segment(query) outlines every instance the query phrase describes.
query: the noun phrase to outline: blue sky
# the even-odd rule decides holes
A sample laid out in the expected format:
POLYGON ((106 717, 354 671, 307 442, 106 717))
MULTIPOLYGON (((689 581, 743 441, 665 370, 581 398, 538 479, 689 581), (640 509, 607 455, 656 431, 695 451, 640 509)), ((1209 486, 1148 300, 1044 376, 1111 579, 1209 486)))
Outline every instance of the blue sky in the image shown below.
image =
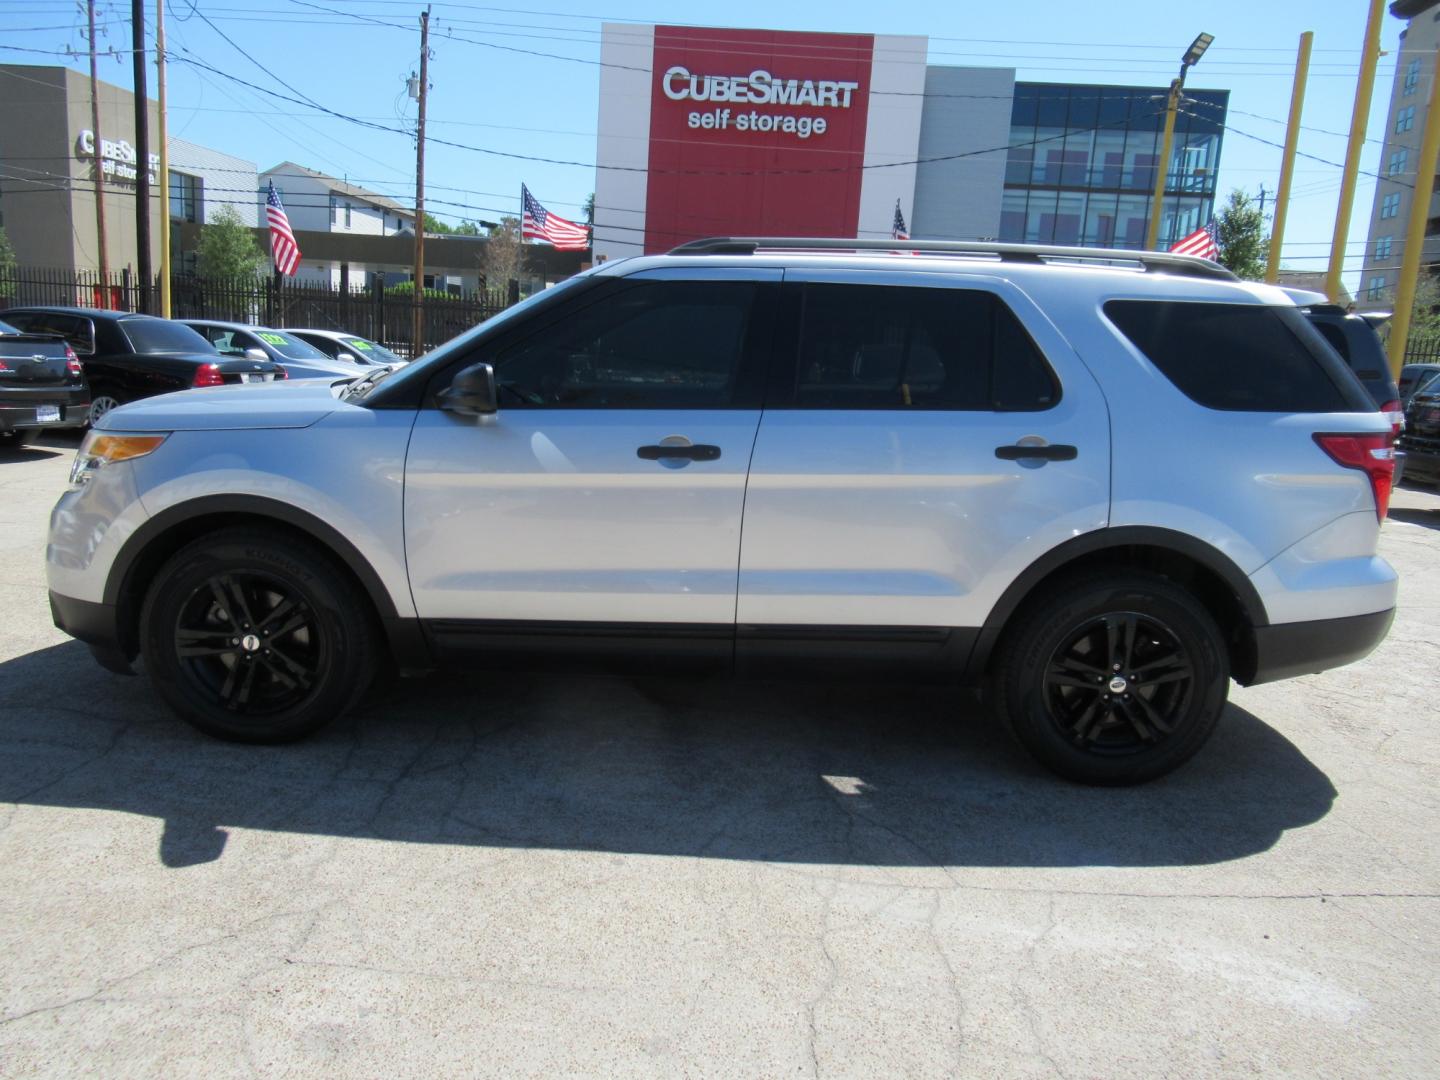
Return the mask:
MULTIPOLYGON (((1276 187, 1288 100, 1298 37, 1307 28, 1316 34, 1300 150, 1321 160, 1299 160, 1284 253, 1287 267, 1324 270, 1336 210, 1340 169, 1349 126, 1367 5, 1366 0, 1320 0, 1304 5, 1231 0, 1179 5, 1128 0, 1082 3, 1042 0, 1014 6, 965 0, 943 4, 794 0, 785 6, 742 0, 709 6, 614 0, 589 5, 557 0, 501 0, 509 6, 447 2, 433 5, 429 134, 479 149, 431 145, 427 158, 427 208, 452 220, 517 212, 522 180, 552 211, 574 218, 593 187, 600 27, 602 20, 929 35, 931 63, 1014 66, 1019 79, 1166 85, 1196 32, 1212 33, 1216 42, 1188 79, 1191 86, 1230 89, 1232 110, 1219 176, 1220 191, 1276 187), (501 155, 553 158, 581 164, 552 164, 501 155)), ((416 107, 405 94, 405 80, 418 65, 418 3, 374 0, 170 0, 165 19, 172 52, 250 83, 391 129, 412 126, 416 107), (247 52, 290 88, 254 66, 247 52)), ((413 200, 414 140, 277 99, 204 68, 177 62, 170 67, 171 134, 255 161, 263 169, 288 158, 409 201, 413 200)), ((47 51, 85 47, 75 0, 6 0, 0 7, 0 45, 47 51)), ((1385 15, 1381 63, 1361 169, 1377 171, 1402 21, 1385 15)), ((1354 291, 1375 183, 1362 174, 1350 236, 1347 283, 1354 291)), ((129 46, 129 0, 101 0, 102 45, 129 46)), ((85 64, 79 59, 0 49, 3 62, 85 64)), ((101 78, 130 86, 129 56, 102 62, 101 78)))

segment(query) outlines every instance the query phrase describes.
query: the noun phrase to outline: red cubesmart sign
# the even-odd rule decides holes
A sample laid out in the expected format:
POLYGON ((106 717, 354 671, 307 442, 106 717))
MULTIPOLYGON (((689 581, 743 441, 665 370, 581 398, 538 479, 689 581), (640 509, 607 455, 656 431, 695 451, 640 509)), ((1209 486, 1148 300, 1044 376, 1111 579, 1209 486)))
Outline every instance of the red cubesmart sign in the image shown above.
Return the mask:
POLYGON ((645 252, 662 252, 686 240, 715 235, 855 236, 858 223, 874 36, 656 26, 654 43, 645 228, 645 252))

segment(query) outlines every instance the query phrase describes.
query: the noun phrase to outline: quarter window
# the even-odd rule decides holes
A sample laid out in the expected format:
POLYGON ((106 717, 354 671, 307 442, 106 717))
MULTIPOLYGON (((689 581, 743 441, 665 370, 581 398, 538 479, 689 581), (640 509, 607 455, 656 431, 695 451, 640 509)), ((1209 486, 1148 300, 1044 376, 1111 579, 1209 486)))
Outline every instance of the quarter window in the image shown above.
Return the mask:
POLYGON ((1031 411, 1049 408, 1058 400, 1059 388, 1039 350, 1008 307, 995 295, 977 290, 816 283, 805 286, 800 350, 793 400, 797 407, 817 409, 925 409, 1031 411))
POLYGON ((566 317, 521 342, 502 349, 493 359, 501 407, 526 406, 584 408, 719 408, 738 404, 737 383, 756 286, 750 282, 686 281, 624 283, 604 299, 566 317))

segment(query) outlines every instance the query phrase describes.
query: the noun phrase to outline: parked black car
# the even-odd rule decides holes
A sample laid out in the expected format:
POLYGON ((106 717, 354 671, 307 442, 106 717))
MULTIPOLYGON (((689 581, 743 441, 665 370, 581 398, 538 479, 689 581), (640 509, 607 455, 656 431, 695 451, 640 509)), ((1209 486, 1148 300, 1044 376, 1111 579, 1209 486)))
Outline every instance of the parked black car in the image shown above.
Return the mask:
POLYGON ((64 339, 56 335, 23 332, 15 326, 0 321, 0 449, 16 448, 25 444, 40 430, 81 426, 86 423, 90 405, 90 391, 79 360, 64 339))
POLYGON ((181 389, 247 382, 265 382, 288 377, 282 365, 253 359, 222 357, 208 341, 181 323, 143 314, 74 307, 26 307, 6 310, 5 319, 25 332, 60 335, 78 355, 92 392, 88 420, 92 424, 110 410, 129 401, 181 389))
POLYGON ((1406 456, 1406 479, 1413 483, 1440 485, 1440 384, 1432 382, 1429 386, 1423 387, 1412 396, 1406 415, 1406 429, 1402 441, 1406 456))
POLYGON ((1411 398, 1418 392, 1424 389, 1431 380, 1440 375, 1440 363, 1421 362, 1404 364, 1397 384, 1404 405, 1408 408, 1411 398))
POLYGON ((292 378, 357 378, 365 373, 359 364, 334 359, 289 332, 241 323, 203 319, 185 319, 184 324, 200 334, 224 356, 247 356, 259 359, 267 359, 284 366, 292 378))

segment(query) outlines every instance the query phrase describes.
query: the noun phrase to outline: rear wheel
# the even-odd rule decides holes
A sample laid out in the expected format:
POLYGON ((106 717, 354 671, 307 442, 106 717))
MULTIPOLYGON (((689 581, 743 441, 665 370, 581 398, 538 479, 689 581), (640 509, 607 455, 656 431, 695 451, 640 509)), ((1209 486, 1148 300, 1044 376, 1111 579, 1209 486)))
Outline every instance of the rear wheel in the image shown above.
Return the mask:
POLYGON ((1145 574, 1117 574, 1074 580, 1024 611, 1001 647, 993 681, 997 707, 1019 741, 1041 762, 1060 775, 1082 783, 1115 785, 1139 783, 1164 775, 1192 757, 1210 736, 1225 706, 1230 668, 1222 634, 1208 611, 1197 599, 1167 579, 1145 574))
POLYGON ((0 433, 0 450, 17 449, 26 445, 36 436, 36 429, 17 429, 0 433))
POLYGON ((222 738, 253 743, 286 742, 306 736, 345 712, 367 688, 377 663, 375 630, 366 603, 355 586, 321 550, 298 538, 262 529, 231 529, 203 537, 178 552, 157 574, 141 613, 141 641, 147 669, 160 694, 176 712, 203 731, 222 738))
POLYGON ((88 417, 88 422, 92 427, 96 425, 104 415, 123 404, 117 397, 108 393, 97 393, 92 396, 88 417))

